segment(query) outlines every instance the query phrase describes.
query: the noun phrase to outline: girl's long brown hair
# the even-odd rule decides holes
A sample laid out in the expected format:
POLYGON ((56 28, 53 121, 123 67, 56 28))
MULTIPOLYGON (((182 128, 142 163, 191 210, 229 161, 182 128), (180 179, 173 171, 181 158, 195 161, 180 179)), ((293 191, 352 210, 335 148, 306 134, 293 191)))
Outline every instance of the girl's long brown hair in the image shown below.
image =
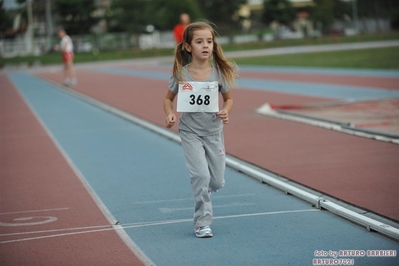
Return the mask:
POLYGON ((184 48, 185 43, 191 44, 193 37, 195 30, 209 29, 212 35, 213 43, 213 57, 214 63, 218 71, 220 71, 223 76, 226 80, 230 87, 235 87, 235 78, 237 77, 236 68, 236 64, 232 61, 228 60, 224 55, 221 46, 216 42, 215 37, 215 31, 209 23, 201 21, 202 22, 195 22, 191 24, 184 30, 183 37, 183 41, 176 46, 174 54, 175 58, 173 68, 173 75, 176 81, 181 82, 183 77, 181 71, 183 66, 191 62, 192 58, 191 53, 187 52, 184 48))

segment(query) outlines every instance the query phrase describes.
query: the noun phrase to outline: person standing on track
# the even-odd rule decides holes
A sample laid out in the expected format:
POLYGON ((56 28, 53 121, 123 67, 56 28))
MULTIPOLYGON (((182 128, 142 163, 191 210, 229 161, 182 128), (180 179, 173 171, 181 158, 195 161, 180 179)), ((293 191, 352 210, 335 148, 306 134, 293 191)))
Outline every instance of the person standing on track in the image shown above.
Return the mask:
POLYGON ((183 39, 183 33, 185 29, 190 23, 190 18, 188 14, 184 13, 183 12, 180 16, 180 23, 175 26, 173 30, 173 34, 177 45, 178 44, 181 43, 183 39))
POLYGON ((182 112, 178 128, 184 152, 186 165, 189 173, 195 204, 194 221, 195 235, 200 238, 214 236, 210 227, 212 222, 213 212, 211 200, 211 192, 215 192, 224 186, 225 182, 224 177, 226 163, 223 130, 223 124, 227 124, 229 120, 229 114, 233 106, 233 100, 230 88, 235 87, 236 69, 235 63, 226 59, 220 46, 215 40, 215 33, 211 25, 205 22, 196 22, 189 25, 183 33, 183 40, 176 46, 173 73, 169 81, 169 89, 164 100, 164 109, 166 116, 165 126, 170 129, 177 120, 173 107, 175 96, 179 95, 177 102, 177 112, 182 112), (219 96, 221 92, 223 100, 223 108, 219 111, 219 96), (213 56, 213 64, 211 60, 213 56))
POLYGON ((73 48, 73 44, 71 38, 67 34, 65 30, 61 28, 58 32, 58 36, 59 36, 61 40, 60 45, 55 45, 54 49, 60 52, 61 50, 64 67, 64 83, 63 83, 65 86, 76 85, 77 81, 75 72, 73 64, 74 58, 73 48))

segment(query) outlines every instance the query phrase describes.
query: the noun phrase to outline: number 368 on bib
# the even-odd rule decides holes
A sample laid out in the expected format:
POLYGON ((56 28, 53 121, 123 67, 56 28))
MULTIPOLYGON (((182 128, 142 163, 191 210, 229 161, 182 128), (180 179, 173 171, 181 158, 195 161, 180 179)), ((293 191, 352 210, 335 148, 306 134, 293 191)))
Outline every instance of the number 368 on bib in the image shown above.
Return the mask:
POLYGON ((218 98, 219 94, 218 81, 213 82, 186 82, 179 84, 179 87, 177 103, 177 112, 219 112, 219 102, 218 98))

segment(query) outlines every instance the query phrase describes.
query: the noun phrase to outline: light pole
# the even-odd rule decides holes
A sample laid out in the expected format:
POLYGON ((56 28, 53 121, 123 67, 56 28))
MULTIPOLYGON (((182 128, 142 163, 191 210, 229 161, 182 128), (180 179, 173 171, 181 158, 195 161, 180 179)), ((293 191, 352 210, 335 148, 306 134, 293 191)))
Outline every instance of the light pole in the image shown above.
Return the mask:
POLYGON ((46 0, 46 20, 47 28, 46 26, 47 36, 47 45, 46 50, 47 52, 51 50, 52 44, 52 38, 53 30, 52 19, 51 4, 50 0, 46 0))
POLYGON ((352 0, 352 4, 353 18, 354 28, 356 32, 357 34, 358 32, 358 16, 357 5, 356 0, 352 0))
POLYGON ((34 0, 27 0, 27 6, 28 24, 28 34, 27 49, 29 54, 33 54, 33 32, 34 29, 33 24, 33 18, 32 5, 32 1, 34 0))

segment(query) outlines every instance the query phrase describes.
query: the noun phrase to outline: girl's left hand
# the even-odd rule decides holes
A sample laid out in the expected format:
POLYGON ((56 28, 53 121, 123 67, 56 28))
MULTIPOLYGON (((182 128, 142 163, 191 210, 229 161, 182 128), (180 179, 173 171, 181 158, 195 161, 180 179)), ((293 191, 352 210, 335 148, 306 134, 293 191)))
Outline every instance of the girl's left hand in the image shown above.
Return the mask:
POLYGON ((225 110, 221 110, 217 115, 221 118, 224 124, 227 124, 228 122, 228 112, 225 110))

